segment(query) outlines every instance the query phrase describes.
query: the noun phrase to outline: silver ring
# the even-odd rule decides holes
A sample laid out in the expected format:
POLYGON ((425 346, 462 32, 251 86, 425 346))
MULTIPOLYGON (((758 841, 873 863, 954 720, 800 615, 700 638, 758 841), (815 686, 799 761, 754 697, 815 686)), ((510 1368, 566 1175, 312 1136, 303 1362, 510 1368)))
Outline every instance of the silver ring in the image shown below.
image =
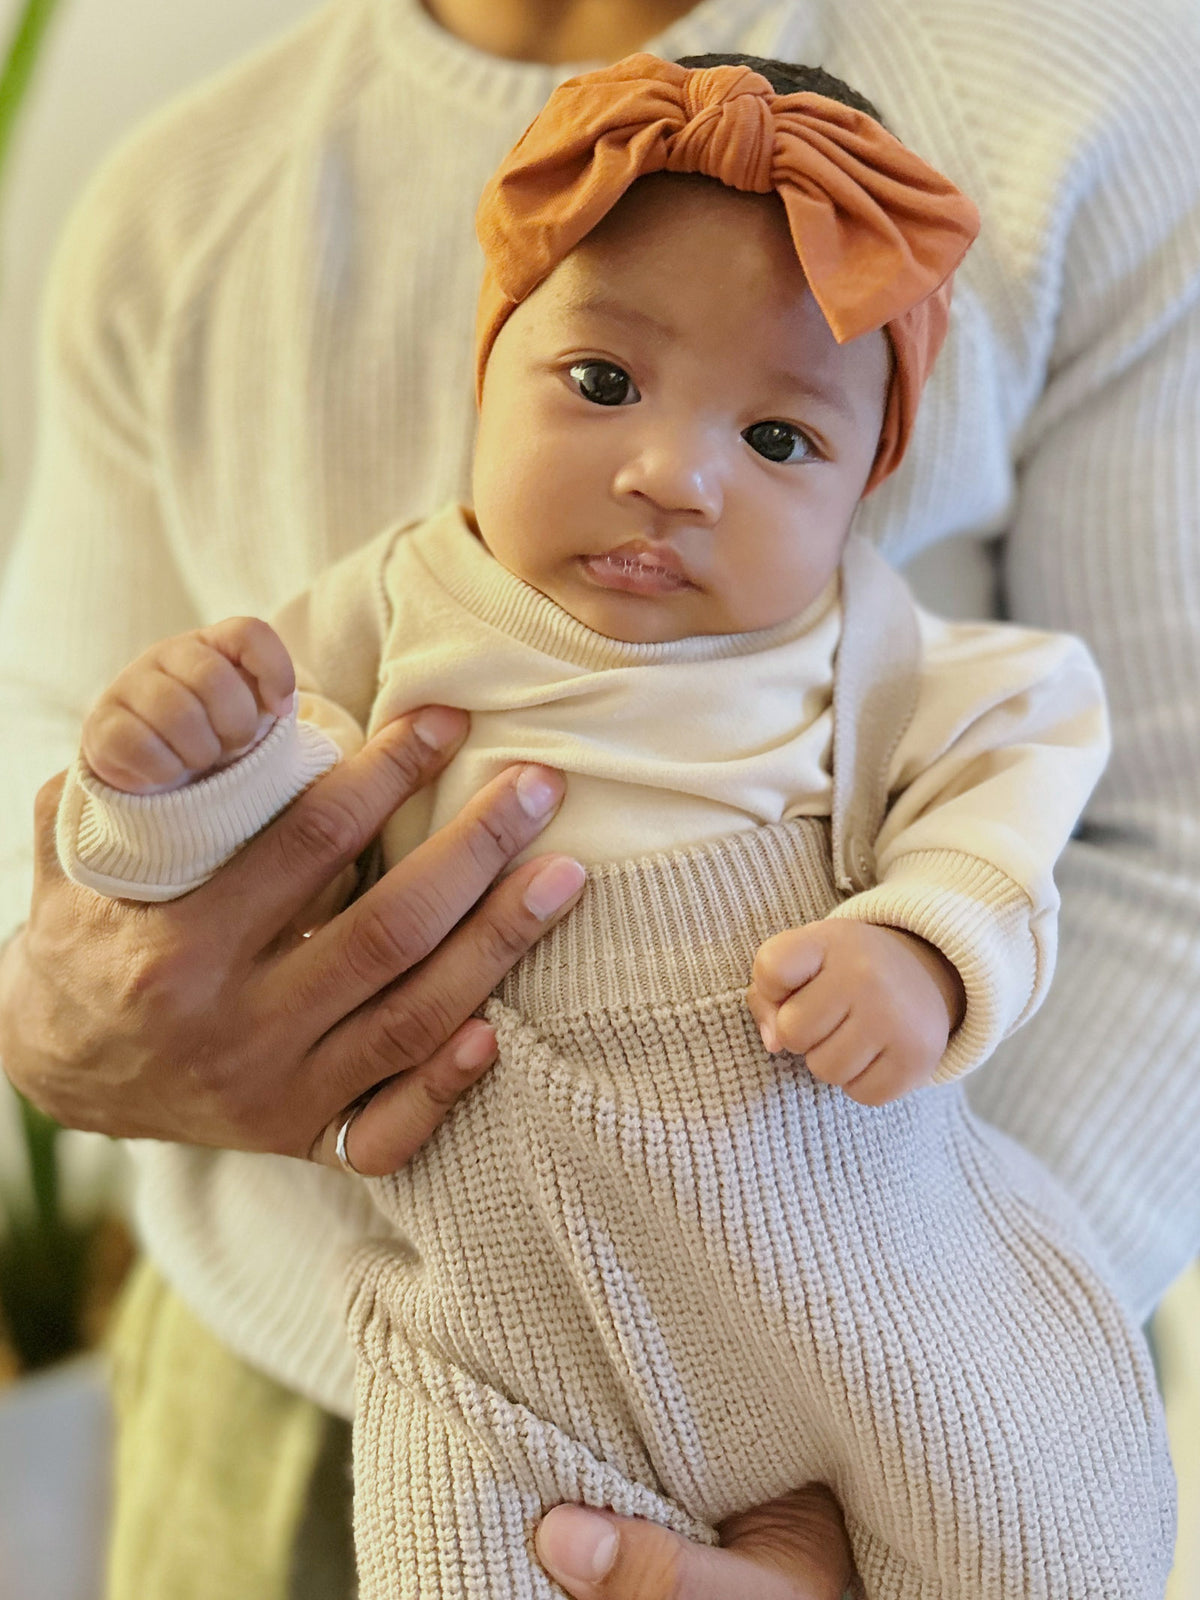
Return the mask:
POLYGON ((349 1130, 371 1098, 370 1094, 361 1098, 353 1105, 339 1128, 335 1144, 335 1155, 342 1169, 349 1174, 357 1177, 362 1175, 350 1160, 347 1152, 346 1143, 349 1130))

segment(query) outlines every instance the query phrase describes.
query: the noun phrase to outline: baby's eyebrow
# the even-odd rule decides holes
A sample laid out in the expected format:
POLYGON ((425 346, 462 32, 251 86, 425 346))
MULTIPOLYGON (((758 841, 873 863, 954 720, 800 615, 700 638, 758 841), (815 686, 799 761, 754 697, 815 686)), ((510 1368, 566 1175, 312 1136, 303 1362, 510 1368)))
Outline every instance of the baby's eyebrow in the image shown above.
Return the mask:
POLYGON ((671 337, 678 332, 671 325, 652 315, 637 308, 612 299, 598 292, 574 295, 563 302, 564 309, 570 312, 601 316, 631 325, 635 325, 664 338, 671 337))
MULTIPOLYGON (((852 425, 857 421, 856 413, 845 391, 834 380, 814 382, 797 371, 771 366, 762 371, 764 387, 774 394, 781 394, 831 409, 852 425)), ((562 301, 563 310, 575 314, 593 315, 643 329, 661 339, 677 338, 678 330, 669 323, 635 306, 615 300, 598 289, 571 294, 562 301)))
POLYGON ((847 422, 854 423, 856 419, 855 412, 846 393, 835 381, 813 382, 796 372, 780 368, 768 368, 762 375, 772 392, 785 392, 796 395, 807 401, 826 406, 840 414, 847 422))

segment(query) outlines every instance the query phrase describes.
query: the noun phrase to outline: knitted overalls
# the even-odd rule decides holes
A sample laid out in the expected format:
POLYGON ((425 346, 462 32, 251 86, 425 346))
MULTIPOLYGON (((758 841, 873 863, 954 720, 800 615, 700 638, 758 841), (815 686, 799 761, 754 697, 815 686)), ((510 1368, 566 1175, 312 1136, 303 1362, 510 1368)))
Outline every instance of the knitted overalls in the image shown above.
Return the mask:
POLYGON ((372 1186, 394 1233, 363 1245, 354 1262, 350 1322, 359 1358, 356 1521, 362 1600, 522 1600, 559 1594, 532 1555, 532 1529, 550 1505, 574 1500, 656 1519, 699 1539, 728 1514, 814 1479, 829 1484, 842 1504, 866 1595, 891 1600, 1158 1600, 1171 1562, 1171 1484, 1147 1360, 1090 1263, 1096 1252, 1067 1201, 1025 1154, 969 1114, 960 1085, 931 1088, 873 1109, 811 1079, 801 1059, 766 1055, 743 998, 756 949, 772 933, 820 917, 844 894, 871 883, 871 846, 888 803, 882 776, 914 702, 918 661, 917 628, 907 593, 869 548, 852 540, 843 567, 844 630, 836 668, 833 819, 801 819, 655 857, 594 868, 582 904, 519 964, 487 1006, 501 1058, 406 1170, 372 1186))

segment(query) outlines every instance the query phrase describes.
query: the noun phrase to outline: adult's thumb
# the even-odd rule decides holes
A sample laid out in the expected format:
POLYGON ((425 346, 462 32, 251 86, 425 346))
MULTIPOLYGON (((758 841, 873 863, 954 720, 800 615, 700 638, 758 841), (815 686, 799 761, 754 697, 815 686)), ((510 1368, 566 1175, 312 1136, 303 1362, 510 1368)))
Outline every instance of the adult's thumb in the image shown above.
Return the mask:
MULTIPOLYGON (((758 1600, 823 1600, 843 1592, 832 1570, 818 1573, 807 1559, 793 1573, 774 1539, 769 1553, 756 1550, 756 1535, 747 1531, 734 1548, 719 1549, 691 1543, 659 1525, 565 1504, 550 1511, 536 1530, 536 1552, 547 1571, 574 1600, 743 1600, 750 1593, 758 1600)), ((841 1568, 840 1558, 817 1561, 817 1567, 841 1568)))

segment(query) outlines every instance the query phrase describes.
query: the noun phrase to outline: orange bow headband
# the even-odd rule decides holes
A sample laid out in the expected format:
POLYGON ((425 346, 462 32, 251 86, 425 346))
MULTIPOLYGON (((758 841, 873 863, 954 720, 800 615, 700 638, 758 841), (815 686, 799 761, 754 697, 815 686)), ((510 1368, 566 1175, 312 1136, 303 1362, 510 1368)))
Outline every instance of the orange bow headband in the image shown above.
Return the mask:
POLYGON ((613 207, 639 176, 660 171, 706 174, 737 190, 781 195, 792 238, 813 295, 839 343, 885 328, 891 340, 895 361, 880 441, 867 490, 898 466, 910 436, 920 394, 947 330, 951 278, 980 226, 973 203, 866 114, 818 94, 776 95, 767 80, 744 65, 693 69, 640 53, 606 68, 576 77, 560 85, 484 189, 476 224, 486 263, 477 319, 477 384, 479 390, 494 341, 507 318, 613 207))

